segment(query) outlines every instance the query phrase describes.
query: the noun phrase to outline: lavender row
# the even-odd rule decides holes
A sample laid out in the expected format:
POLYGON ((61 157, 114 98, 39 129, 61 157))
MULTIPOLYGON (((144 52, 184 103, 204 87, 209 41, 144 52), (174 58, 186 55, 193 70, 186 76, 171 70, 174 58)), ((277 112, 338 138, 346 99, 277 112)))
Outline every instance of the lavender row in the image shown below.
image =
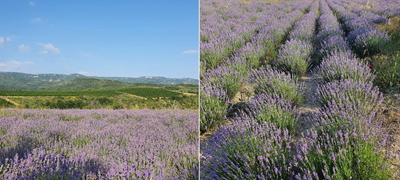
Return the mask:
POLYGON ((279 19, 272 21, 261 29, 260 29, 258 33, 250 39, 250 42, 246 43, 244 46, 233 53, 233 57, 230 59, 241 58, 245 59, 248 61, 252 68, 258 68, 260 65, 265 64, 275 56, 276 50, 281 43, 287 35, 295 21, 299 19, 302 15, 305 8, 307 8, 301 5, 298 9, 286 14, 279 19))
MULTIPOLYGON (((239 50, 237 54, 228 60, 222 65, 215 69, 203 74, 206 81, 214 82, 214 86, 231 84, 227 75, 223 74, 234 74, 241 75, 242 80, 238 77, 236 82, 240 82, 250 91, 254 93, 254 97, 247 101, 235 114, 230 124, 219 127, 212 137, 201 144, 201 151, 202 155, 201 166, 201 177, 207 179, 268 179, 273 178, 286 179, 293 175, 284 173, 288 168, 292 168, 290 155, 291 151, 285 149, 289 144, 297 126, 298 116, 298 111, 296 105, 301 104, 305 86, 294 77, 269 66, 258 67, 248 63, 246 63, 247 59, 241 58, 242 54, 249 55, 239 50), (223 81, 218 81, 219 77, 227 78, 223 81), (282 161, 281 156, 288 158, 282 161), (257 163, 261 161, 263 165, 257 163), (278 152, 279 148, 283 150, 278 152)), ((289 33, 293 25, 302 15, 302 11, 294 11, 281 18, 284 20, 259 32, 251 42, 263 44, 271 49, 276 49, 280 43, 289 33)), ((249 42, 245 48, 251 49, 251 45, 249 42)), ((271 52, 265 52, 260 54, 266 54, 271 52)), ((234 99, 231 95, 230 101, 234 99)), ((259 61, 262 58, 257 57, 259 61)), ((223 86, 222 89, 227 90, 223 86)))
MULTIPOLYGON (((294 133, 297 126, 298 112, 296 105, 301 104, 304 86, 295 78, 270 66, 259 67, 263 59, 274 51, 287 36, 295 23, 304 14, 299 10, 290 11, 280 19, 268 24, 243 47, 234 53, 234 56, 226 60, 218 67, 203 73, 204 85, 212 84, 213 89, 225 90, 229 103, 234 103, 238 93, 251 92, 247 95, 255 95, 250 99, 242 100, 244 105, 236 112, 228 125, 220 126, 210 139, 202 142, 201 147, 202 158, 201 163, 201 177, 207 179, 257 179, 281 178, 285 179, 293 175, 284 173, 288 168, 292 168, 290 157, 291 151, 276 151, 289 147, 290 139, 294 133), (265 166, 254 166, 250 164, 260 163, 260 159, 265 166), (281 161, 282 156, 287 157, 287 160, 281 161), (283 133, 287 134, 281 138, 283 133)), ((217 93, 220 95, 225 93, 217 93)))
POLYGON ((375 23, 370 19, 372 18, 361 17, 356 14, 351 12, 347 10, 341 5, 337 2, 328 1, 330 6, 338 15, 339 19, 343 22, 345 30, 348 34, 347 36, 352 47, 355 53, 360 57, 372 56, 382 51, 384 45, 390 42, 390 37, 385 33, 375 28, 375 23))
POLYGON ((351 50, 347 43, 344 37, 343 39, 344 33, 340 28, 340 24, 339 22, 326 2, 327 1, 321 1, 320 6, 321 14, 318 20, 318 26, 319 24, 318 33, 315 39, 316 49, 314 50, 316 55, 314 61, 314 65, 319 65, 322 59, 326 57, 335 52, 347 52, 351 50))
POLYGON ((267 66, 253 71, 250 77, 250 82, 254 83, 255 96, 235 115, 230 124, 219 127, 215 133, 208 139, 200 144, 202 156, 201 163, 201 178, 208 179, 289 179, 295 175, 296 163, 293 159, 292 155, 291 144, 299 116, 296 104, 301 102, 301 96, 303 89, 301 83, 291 76, 267 66))
POLYGON ((249 41, 249 38, 253 36, 267 23, 283 15, 278 13, 272 14, 272 11, 262 6, 246 5, 245 9, 238 3, 232 2, 228 3, 221 1, 210 1, 201 6, 201 10, 202 14, 200 24, 201 22, 201 49, 201 61, 208 64, 202 67, 210 68, 214 68, 218 65, 239 47, 243 46, 244 43, 249 41), (229 11, 225 9, 228 6, 239 9, 238 11, 229 11))
POLYGON ((371 71, 367 64, 361 62, 361 60, 355 57, 355 56, 351 51, 343 52, 338 51, 334 51, 328 56, 324 58, 319 66, 314 69, 314 74, 320 78, 320 83, 322 84, 330 82, 339 81, 347 79, 352 79, 356 81, 366 82, 370 83, 374 80, 375 76, 371 71))
POLYGON ((195 110, 141 110, 137 111, 119 110, 21 110, 7 109, 0 112, 4 115, 0 118, 0 163, 0 179, 131 179, 196 179, 198 171, 198 116, 195 110))
MULTIPOLYGON (((375 77, 367 65, 360 62, 349 49, 343 49, 339 51, 336 50, 324 57, 320 65, 317 69, 314 75, 322 78, 316 93, 316 100, 320 105, 320 109, 310 117, 310 121, 315 124, 315 129, 308 131, 302 143, 297 146, 299 160, 303 165, 302 169, 303 175, 297 177, 304 179, 344 179, 357 177, 363 179, 387 179, 392 177, 387 163, 386 154, 382 153, 384 147, 386 142, 387 134, 383 131, 379 122, 379 115, 376 111, 381 104, 383 100, 382 94, 372 84, 373 77, 375 77)), ((329 8, 320 8, 325 9, 329 12, 329 8)), ((335 31, 340 33, 340 28, 335 31)), ((327 6, 323 1, 322 5, 327 6)))
MULTIPOLYGON (((296 105, 301 104, 302 84, 294 77, 268 66, 258 68, 259 64, 249 63, 244 63, 249 60, 237 56, 242 54, 260 61, 259 55, 263 56, 269 52, 262 51, 264 43, 253 45, 253 42, 268 41, 267 47, 272 47, 267 51, 277 47, 280 35, 276 36, 270 34, 269 30, 255 35, 269 38, 250 39, 249 43, 235 51, 234 56, 224 60, 223 64, 212 70, 203 73, 204 80, 209 81, 214 90, 219 89, 221 93, 210 93, 222 95, 223 102, 235 103, 238 94, 232 92, 247 90, 254 93, 254 97, 244 102, 232 119, 231 123, 222 126, 207 140, 201 143, 201 174, 203 178, 210 179, 354 179, 386 179, 391 177, 386 158, 382 151, 386 141, 386 135, 382 130, 378 120, 379 114, 375 109, 382 103, 382 95, 371 83, 374 77, 367 64, 361 63, 351 51, 338 21, 327 3, 323 0, 320 5, 321 16, 318 22, 319 26, 316 47, 320 53, 321 65, 315 72, 315 76, 326 77, 321 80, 316 96, 317 100, 321 107, 316 113, 309 117, 311 123, 315 123, 313 130, 308 131, 303 138, 295 137, 293 133, 297 125, 298 115, 296 105), (248 53, 255 47, 255 54, 248 53), (251 69, 253 73, 244 73, 251 69), (245 53, 240 49, 246 49, 245 53)), ((295 40, 284 43, 289 45, 295 40)), ((280 52, 284 56, 284 47, 280 52)))
POLYGON ((313 50, 312 39, 314 36, 316 24, 316 20, 318 16, 319 1, 314 1, 308 9, 309 13, 305 14, 302 18, 295 23, 292 30, 289 35, 287 40, 280 49, 276 59, 271 63, 280 70, 291 75, 299 77, 303 76, 306 72, 311 64, 311 57, 313 50))
MULTIPOLYGON (((266 56, 277 48, 280 43, 288 34, 292 26, 302 15, 309 5, 302 2, 292 3, 288 6, 290 11, 281 16, 279 20, 273 18, 269 23, 261 25, 257 34, 254 34, 246 45, 236 50, 229 51, 227 54, 232 54, 230 58, 219 56, 217 58, 205 55, 200 56, 210 60, 201 61, 201 71, 200 76, 202 81, 201 86, 202 91, 201 100, 203 102, 200 106, 201 110, 201 132, 204 132, 211 128, 216 126, 226 119, 229 111, 229 104, 232 104, 232 101, 243 100, 238 97, 238 93, 247 93, 252 94, 252 85, 253 83, 249 75, 252 70, 259 67, 263 62, 266 56), (218 112, 214 111, 218 109, 218 112)), ((229 49, 230 45, 226 45, 218 44, 225 48, 229 49)), ((205 50, 201 47, 202 52, 208 51, 206 47, 205 50)), ((231 9, 237 8, 242 9, 232 5, 231 9)), ((280 5, 274 5, 274 7, 280 7, 280 5)), ((202 44, 210 44, 208 41, 202 44)), ((256 3, 264 4, 261 1, 256 3)))
POLYGON ((378 0, 380 1, 374 0, 357 0, 353 1, 340 1, 349 5, 354 12, 359 13, 359 12, 368 14, 372 13, 374 14, 378 14, 378 16, 374 15, 371 16, 373 17, 379 17, 377 16, 388 18, 393 16, 400 15, 400 10, 399 6, 400 4, 398 1, 394 0, 378 0))
MULTIPOLYGON (((225 60, 229 58, 243 46, 249 46, 245 44, 249 42, 258 48, 256 49, 269 52, 270 46, 280 42, 285 37, 287 29, 293 24, 293 18, 300 16, 302 11, 303 11, 308 7, 307 4, 295 2, 291 2, 286 5, 283 2, 276 5, 271 5, 270 9, 266 12, 262 12, 265 10, 260 10, 260 6, 245 6, 238 4, 232 3, 230 9, 239 9, 236 11, 230 11, 223 8, 217 11, 223 13, 222 17, 219 17, 219 14, 211 17, 207 14, 201 24, 204 22, 206 30, 201 32, 202 39, 209 39, 200 43, 201 54, 200 58, 202 63, 201 68, 204 71, 215 68, 225 60), (228 32, 213 36, 213 30, 215 27, 219 30, 218 26, 222 29, 228 30, 228 32), (249 7, 258 9, 254 11, 259 11, 263 13, 259 16, 255 16, 247 10, 249 7), (235 22, 235 19, 239 19, 239 23, 230 24, 222 22, 235 22), (274 33, 274 32, 278 33, 270 37, 265 37, 266 34, 274 33), (271 10, 273 7, 278 8, 280 13, 271 10), (222 25, 220 25, 214 25, 215 21, 222 25), (247 11, 242 14, 237 14, 237 12, 242 12, 247 11), (286 21, 289 23, 279 23, 282 21, 286 21), (228 15, 233 13, 237 15, 228 15), (212 20, 217 17, 216 21, 212 20), (263 21, 256 21, 259 19, 263 21), (251 19, 249 21, 245 19, 251 19), (207 24, 210 20, 211 22, 207 24)), ((224 2, 213 2, 210 4, 224 4, 224 2)), ((260 5, 265 3, 261 1, 253 3, 260 5)), ((219 7, 219 5, 214 6, 219 7)))
POLYGON ((316 24, 316 19, 318 18, 319 12, 319 1, 314 1, 308 9, 308 13, 306 14, 299 20, 295 23, 293 28, 288 37, 289 40, 296 39, 300 39, 302 40, 311 42, 311 41, 314 36, 316 24))

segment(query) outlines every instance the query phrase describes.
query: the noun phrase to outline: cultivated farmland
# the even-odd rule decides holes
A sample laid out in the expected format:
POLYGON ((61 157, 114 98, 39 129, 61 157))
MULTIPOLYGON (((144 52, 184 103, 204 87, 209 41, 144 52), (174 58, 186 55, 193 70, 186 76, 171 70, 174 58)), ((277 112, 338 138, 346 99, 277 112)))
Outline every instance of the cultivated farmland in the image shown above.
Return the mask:
MULTIPOLYGON (((399 1, 333 0, 306 0, 294 1, 290 0, 272 1, 256 0, 242 1, 202 0, 200 8, 200 82, 201 177, 205 179, 393 179, 400 178, 399 149, 400 119, 387 116, 388 112, 398 110, 387 106, 388 98, 400 90, 399 46, 400 34, 399 24, 400 8, 399 1)), ((393 103, 400 107, 400 102, 393 103)))
POLYGON ((1 109, 0 116, 0 179, 197 179, 198 175, 198 115, 196 110, 106 110, 102 109, 94 110, 57 110, 1 109))
MULTIPOLYGON (((176 87, 170 87, 171 90, 156 88, 144 88, 128 88, 104 90, 91 90, 57 91, 30 91, 0 90, 0 107, 33 108, 67 109, 150 109, 198 109, 198 94, 188 93, 189 95, 177 91, 182 91, 187 89, 176 87)), ((190 87, 190 89, 196 89, 195 85, 194 87, 190 87)))

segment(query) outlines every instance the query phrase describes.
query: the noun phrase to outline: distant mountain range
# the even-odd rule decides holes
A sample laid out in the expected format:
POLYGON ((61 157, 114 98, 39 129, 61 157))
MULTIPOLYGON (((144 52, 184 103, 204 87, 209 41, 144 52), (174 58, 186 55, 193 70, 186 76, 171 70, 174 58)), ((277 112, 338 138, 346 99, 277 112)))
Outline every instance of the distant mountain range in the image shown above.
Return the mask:
POLYGON ((140 77, 100 77, 86 76, 79 74, 72 74, 68 75, 60 74, 30 74, 14 72, 0 72, 0 90, 76 90, 99 89, 112 89, 130 87, 148 86, 163 85, 177 85, 181 84, 194 85, 198 85, 199 80, 190 78, 176 78, 154 77, 150 76, 140 77))

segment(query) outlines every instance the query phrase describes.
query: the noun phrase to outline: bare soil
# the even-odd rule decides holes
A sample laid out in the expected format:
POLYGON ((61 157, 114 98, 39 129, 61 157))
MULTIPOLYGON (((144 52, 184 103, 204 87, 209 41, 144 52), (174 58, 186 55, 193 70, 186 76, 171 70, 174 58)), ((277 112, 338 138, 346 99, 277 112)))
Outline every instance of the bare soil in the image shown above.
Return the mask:
POLYGON ((135 95, 123 92, 117 91, 116 92, 125 94, 125 95, 138 98, 142 99, 147 100, 147 98, 140 96, 135 95))
POLYGON ((317 79, 314 77, 309 73, 307 73, 307 74, 300 78, 300 82, 303 82, 305 87, 305 93, 303 96, 304 100, 300 107, 298 107, 299 112, 300 116, 297 122, 298 126, 296 130, 296 135, 297 137, 301 136, 302 133, 309 129, 313 128, 315 123, 311 122, 312 121, 308 118, 319 108, 315 102, 315 95, 318 85, 316 81, 317 79))
MULTIPOLYGON (((382 120, 383 124, 383 128, 387 131, 389 136, 387 149, 391 157, 389 157, 392 161, 391 168, 394 170, 395 174, 400 174, 400 91, 396 91, 391 93, 386 93, 384 96, 385 100, 384 102, 385 106, 383 112, 382 120)), ((400 179, 400 176, 395 178, 400 179)))

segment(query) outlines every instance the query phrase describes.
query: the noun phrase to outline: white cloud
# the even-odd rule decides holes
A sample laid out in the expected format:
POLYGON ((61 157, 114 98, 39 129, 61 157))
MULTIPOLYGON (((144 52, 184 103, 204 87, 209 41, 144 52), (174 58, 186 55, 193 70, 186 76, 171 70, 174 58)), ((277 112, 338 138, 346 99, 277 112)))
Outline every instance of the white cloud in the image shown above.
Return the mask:
POLYGON ((48 51, 42 51, 37 54, 48 54, 48 51))
POLYGON ((5 41, 11 41, 12 40, 11 37, 1 37, 0 35, 0 47, 2 47, 5 41))
POLYGON ((88 75, 92 74, 85 71, 80 71, 76 73, 78 73, 79 74, 84 75, 88 75))
POLYGON ((22 52, 27 53, 25 52, 30 52, 31 49, 30 46, 26 46, 23 44, 22 44, 17 47, 19 47, 19 51, 22 52))
POLYGON ((29 4, 31 6, 35 6, 35 3, 32 1, 30 1, 29 4))
POLYGON ((181 53, 185 54, 189 54, 198 53, 198 50, 186 50, 188 51, 184 51, 181 53))
POLYGON ((34 23, 38 23, 43 22, 41 18, 39 17, 37 18, 31 19, 31 22, 34 23))
POLYGON ((39 43, 39 45, 41 45, 45 50, 40 53, 41 54, 47 54, 50 50, 50 52, 58 54, 58 53, 62 53, 61 52, 58 48, 54 47, 54 45, 50 43, 45 44, 39 43))
POLYGON ((0 62, 0 68, 5 71, 19 71, 25 69, 30 66, 34 65, 35 63, 27 61, 28 62, 11 61, 8 61, 4 62, 0 62))

